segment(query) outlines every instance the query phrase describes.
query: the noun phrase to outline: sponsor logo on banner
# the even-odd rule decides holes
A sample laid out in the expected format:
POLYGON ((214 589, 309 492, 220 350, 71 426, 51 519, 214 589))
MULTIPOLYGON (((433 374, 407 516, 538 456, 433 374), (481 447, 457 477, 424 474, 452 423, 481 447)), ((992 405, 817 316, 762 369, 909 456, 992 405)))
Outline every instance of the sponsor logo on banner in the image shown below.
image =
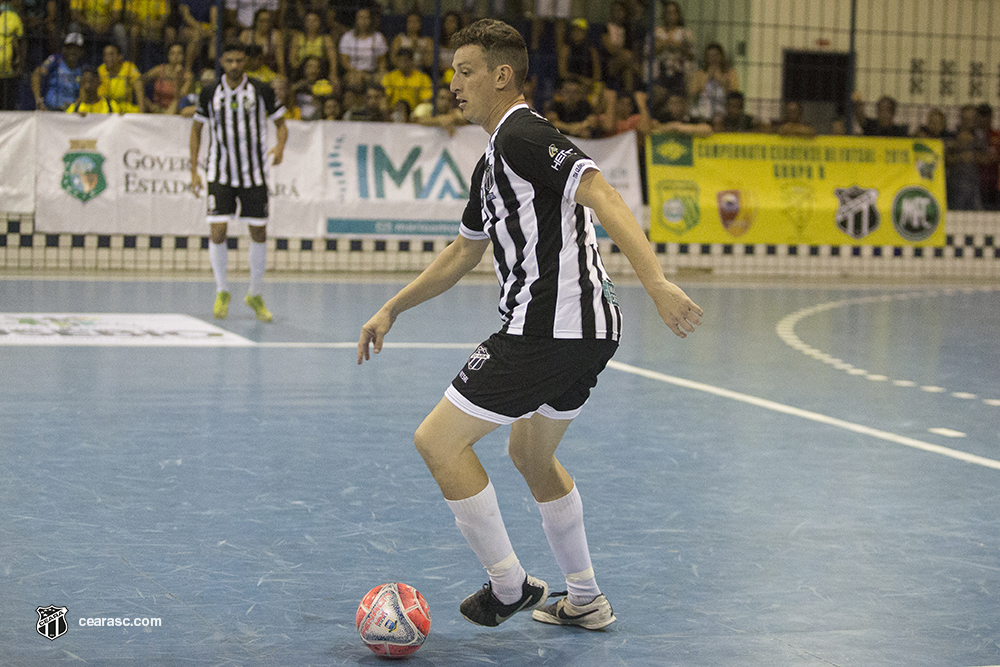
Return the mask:
POLYGON ((96 151, 97 145, 97 140, 91 139, 72 139, 70 143, 70 149, 62 158, 65 167, 62 178, 61 187, 67 193, 85 203, 101 194, 106 189, 107 185, 103 170, 104 156, 96 151))
POLYGON ((190 156, 149 153, 137 147, 130 147, 123 153, 122 160, 124 168, 124 193, 129 194, 185 194, 191 191, 190 169, 191 165, 190 156))
POLYGON ((878 195, 878 189, 867 189, 854 185, 849 188, 835 188, 834 193, 840 202, 835 215, 835 220, 837 228, 854 239, 861 239, 875 231, 880 226, 880 215, 876 206, 878 195))
POLYGON ((36 629, 38 633, 50 640, 54 640, 63 635, 68 631, 68 625, 65 617, 68 611, 68 607, 58 607, 51 605, 42 607, 42 606, 35 608, 39 618, 36 623, 36 629))
POLYGON ((693 139, 690 135, 664 134, 651 136, 652 148, 652 161, 654 165, 675 166, 693 166, 693 139))
POLYGON ((782 204, 781 212, 792 225, 796 233, 796 239, 804 237, 809 221, 812 216, 815 202, 815 191, 813 187, 803 184, 792 183, 785 186, 781 189, 782 204))
MULTIPOLYGON (((414 146, 397 168, 382 145, 358 144, 357 149, 357 170, 358 196, 362 199, 371 199, 370 180, 374 185, 374 199, 387 199, 386 186, 386 176, 400 191, 408 181, 412 188, 412 197, 419 200, 430 199, 442 200, 448 197, 455 200, 469 199, 467 182, 454 159, 447 149, 442 149, 425 177, 424 166, 416 166, 423 151, 423 146, 414 146)), ((422 164, 430 163, 425 159, 422 164)))
POLYGON ((936 230, 941 220, 941 208, 935 197, 925 188, 918 186, 907 186, 898 191, 894 197, 891 210, 893 226, 899 235, 906 240, 912 242, 926 241, 936 230))
POLYGON ((680 235, 697 226, 700 221, 699 188, 697 183, 693 181, 659 181, 656 185, 657 196, 656 200, 661 204, 662 224, 673 233, 680 235))
POLYGON ((716 196, 721 223, 726 230, 735 237, 739 237, 748 231, 753 221, 753 210, 743 193, 737 189, 719 191, 716 196))
POLYGON ((921 142, 915 142, 913 146, 913 152, 915 165, 921 178, 933 181, 936 168, 940 161, 940 157, 935 151, 925 144, 921 142))

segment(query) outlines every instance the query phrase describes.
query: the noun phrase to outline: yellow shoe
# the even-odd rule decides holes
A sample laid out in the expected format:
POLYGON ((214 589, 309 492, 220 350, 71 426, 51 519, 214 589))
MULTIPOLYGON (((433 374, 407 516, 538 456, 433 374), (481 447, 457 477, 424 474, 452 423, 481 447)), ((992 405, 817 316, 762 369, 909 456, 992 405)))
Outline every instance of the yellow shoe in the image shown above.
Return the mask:
POLYGON ((229 292, 225 291, 219 291, 217 295, 213 309, 213 314, 216 319, 225 319, 228 314, 228 307, 231 297, 229 292))
POLYGON ((262 297, 259 295, 253 296, 247 295, 243 301, 255 311, 257 319, 263 322, 271 322, 273 318, 271 313, 267 309, 264 304, 262 297))

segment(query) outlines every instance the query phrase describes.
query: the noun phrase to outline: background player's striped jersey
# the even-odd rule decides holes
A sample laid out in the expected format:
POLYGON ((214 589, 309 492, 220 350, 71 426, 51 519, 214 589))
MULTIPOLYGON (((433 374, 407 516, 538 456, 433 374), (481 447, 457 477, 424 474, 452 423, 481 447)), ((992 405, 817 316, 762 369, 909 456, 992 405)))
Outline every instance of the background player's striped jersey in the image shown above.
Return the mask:
POLYGON ((257 80, 246 76, 237 88, 230 88, 224 76, 220 82, 202 91, 194 118, 208 126, 210 137, 207 165, 207 181, 235 187, 248 187, 266 185, 269 123, 283 116, 285 107, 276 105, 273 89, 257 80))
POLYGON ((596 164, 547 121, 524 105, 516 106, 501 120, 473 174, 470 198, 459 232, 469 239, 492 239, 494 251, 494 263, 501 289, 499 309, 506 333, 556 338, 619 339, 621 316, 611 283, 600 258, 590 211, 573 200, 582 175, 587 169, 597 169, 596 164))

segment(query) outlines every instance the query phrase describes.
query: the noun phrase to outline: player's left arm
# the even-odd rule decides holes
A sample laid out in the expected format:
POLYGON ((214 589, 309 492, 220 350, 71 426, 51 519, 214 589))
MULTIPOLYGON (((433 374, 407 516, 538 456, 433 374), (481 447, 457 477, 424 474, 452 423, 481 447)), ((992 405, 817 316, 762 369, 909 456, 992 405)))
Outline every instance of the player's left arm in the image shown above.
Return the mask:
POLYGON ((700 323, 703 310, 688 297, 681 288, 666 280, 658 261, 650 246, 645 234, 619 193, 611 186, 597 169, 587 169, 581 178, 575 196, 575 202, 593 209, 604 229, 629 261, 647 292, 653 300, 663 321, 677 336, 684 338, 700 323))
POLYGON ((279 117, 275 121, 277 141, 275 146, 268 153, 273 156, 273 164, 277 165, 281 163, 283 158, 283 153, 288 137, 288 128, 283 117, 279 117))

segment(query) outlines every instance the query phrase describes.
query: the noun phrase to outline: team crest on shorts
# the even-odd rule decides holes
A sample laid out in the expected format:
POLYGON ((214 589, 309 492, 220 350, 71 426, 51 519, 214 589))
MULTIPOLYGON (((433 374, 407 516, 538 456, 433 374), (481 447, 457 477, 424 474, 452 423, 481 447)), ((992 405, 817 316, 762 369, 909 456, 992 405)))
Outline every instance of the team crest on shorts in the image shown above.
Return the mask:
POLYGON ((66 633, 68 628, 65 616, 68 611, 67 607, 58 607, 50 605, 45 607, 37 607, 36 611, 39 617, 36 624, 37 632, 50 640, 54 640, 66 633))
POLYGON ((471 355, 467 365, 468 369, 472 371, 476 371, 480 370, 485 362, 490 359, 490 355, 487 349, 484 345, 480 345, 472 355, 471 355))

